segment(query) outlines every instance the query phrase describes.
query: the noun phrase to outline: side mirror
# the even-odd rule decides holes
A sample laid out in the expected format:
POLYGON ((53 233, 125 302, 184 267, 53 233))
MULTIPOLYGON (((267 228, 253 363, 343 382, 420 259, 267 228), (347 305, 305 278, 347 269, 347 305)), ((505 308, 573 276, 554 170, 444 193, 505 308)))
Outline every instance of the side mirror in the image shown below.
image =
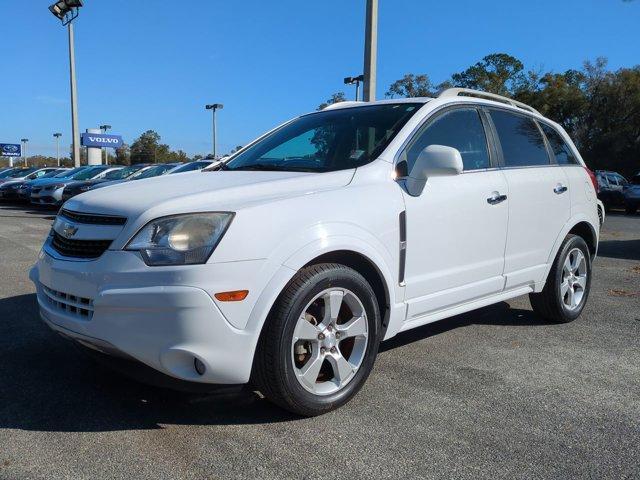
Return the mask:
POLYGON ((419 155, 409 175, 406 179, 406 185, 408 193, 414 196, 420 195, 429 177, 459 175, 463 170, 463 162, 460 152, 456 149, 451 147, 439 145, 430 145, 423 150, 419 155))

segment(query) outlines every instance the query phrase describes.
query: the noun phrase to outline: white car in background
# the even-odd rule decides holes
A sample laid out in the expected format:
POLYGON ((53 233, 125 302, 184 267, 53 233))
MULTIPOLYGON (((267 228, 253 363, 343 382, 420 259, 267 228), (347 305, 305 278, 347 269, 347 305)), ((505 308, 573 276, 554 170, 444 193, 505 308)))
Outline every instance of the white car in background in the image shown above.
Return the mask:
POLYGON ((599 232, 595 185, 577 149, 561 127, 525 104, 481 92, 451 88, 436 98, 417 98, 369 103, 346 102, 291 120, 255 141, 215 169, 122 184, 78 195, 64 205, 29 277, 35 282, 41 316, 50 327, 92 349, 136 360, 179 380, 209 384, 251 384, 276 404, 302 415, 318 415, 343 405, 361 388, 372 369, 380 342, 406 330, 528 293, 535 313, 552 323, 576 320, 587 302, 599 232))

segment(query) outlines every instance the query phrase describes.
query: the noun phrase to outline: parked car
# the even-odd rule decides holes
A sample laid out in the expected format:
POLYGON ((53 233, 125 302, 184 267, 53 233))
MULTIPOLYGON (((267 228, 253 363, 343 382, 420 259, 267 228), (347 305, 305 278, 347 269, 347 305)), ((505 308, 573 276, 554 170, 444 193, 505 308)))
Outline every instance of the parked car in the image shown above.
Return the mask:
POLYGON ((625 210, 627 214, 632 214, 636 213, 640 204, 640 172, 632 178, 624 192, 625 206, 625 210))
POLYGON ((6 176, 4 175, 0 175, 0 185, 9 181, 14 181, 21 180, 28 175, 36 171, 36 168, 19 167, 15 168, 8 172, 5 172, 6 176))
POLYGON ((8 177, 0 186, 0 199, 14 201, 19 199, 18 192, 25 182, 39 178, 43 178, 48 174, 54 172, 57 168, 45 167, 46 168, 34 169, 30 169, 30 172, 24 171, 17 173, 18 177, 12 176, 8 177))
POLYGON ((623 207, 625 204, 624 190, 629 183, 626 178, 616 172, 599 170, 595 172, 599 188, 598 198, 603 202, 606 211, 608 211, 613 207, 623 207))
POLYGON ((372 369, 380 342, 410 329, 528 293, 537 317, 554 323, 575 321, 587 302, 599 232, 595 186, 577 149, 563 128, 525 104, 493 94, 450 88, 436 98, 395 99, 369 103, 345 102, 296 118, 268 133, 213 170, 165 176, 89 191, 68 201, 58 215, 30 277, 35 284, 41 316, 50 327, 94 350, 133 359, 178 380, 208 384, 241 385, 249 382, 274 403, 302 415, 319 415, 343 405, 362 387, 372 369))
POLYGON ((78 167, 79 170, 75 169, 67 175, 61 178, 56 178, 46 179, 49 181, 36 186, 32 186, 31 195, 31 203, 37 205, 52 207, 57 207, 63 204, 62 195, 65 186, 73 181, 84 180, 99 178, 114 168, 113 166, 103 165, 90 166, 78 167))
POLYGON ((114 182, 118 183, 132 177, 135 174, 149 168, 149 164, 138 164, 131 166, 118 168, 110 171, 99 178, 95 179, 71 182, 65 188, 62 195, 63 201, 65 201, 74 196, 85 192, 104 184, 110 184, 114 182))
POLYGON ((211 165, 217 161, 211 160, 197 160, 199 161, 194 161, 179 165, 174 168, 166 173, 171 174, 175 174, 201 170, 211 165))
MULTIPOLYGON (((118 180, 114 180, 97 184, 92 187, 91 190, 119 184, 125 182, 134 181, 158 176, 166 174, 172 169, 181 164, 173 163, 166 164, 154 164, 141 169, 135 173, 124 179, 118 180)), ((78 194, 83 192, 77 192, 78 194)), ((71 195, 70 191, 69 195, 71 195)))
POLYGON ((24 202, 29 203, 31 194, 31 189, 34 183, 45 179, 54 178, 61 174, 69 171, 71 169, 65 168, 57 168, 49 172, 38 179, 22 181, 20 186, 17 190, 18 199, 20 202, 24 202))

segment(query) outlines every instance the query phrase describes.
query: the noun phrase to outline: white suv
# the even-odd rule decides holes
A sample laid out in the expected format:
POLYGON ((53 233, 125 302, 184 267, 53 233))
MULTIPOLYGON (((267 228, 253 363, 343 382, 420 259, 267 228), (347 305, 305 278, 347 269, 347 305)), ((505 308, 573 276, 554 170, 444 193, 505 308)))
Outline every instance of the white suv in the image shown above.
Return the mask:
POLYGON ((50 327, 94 349, 134 359, 170 376, 185 381, 227 385, 250 384, 274 402, 298 414, 317 415, 343 405, 361 388, 372 369, 380 342, 403 331, 528 293, 535 312, 552 323, 576 320, 585 306, 590 287, 592 261, 597 251, 599 227, 594 184, 577 150, 561 127, 527 106, 506 98, 453 88, 436 97, 362 103, 346 102, 291 120, 253 142, 225 162, 208 170, 127 183, 82 194, 65 203, 30 275, 35 284, 42 318, 50 327))

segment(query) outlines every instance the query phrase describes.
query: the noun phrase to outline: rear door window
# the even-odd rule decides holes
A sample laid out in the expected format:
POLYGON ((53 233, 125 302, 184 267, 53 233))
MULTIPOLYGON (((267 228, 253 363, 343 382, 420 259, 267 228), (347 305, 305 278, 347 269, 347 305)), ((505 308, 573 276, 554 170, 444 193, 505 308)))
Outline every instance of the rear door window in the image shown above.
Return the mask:
POLYGON ((568 144, 564 140, 560 134, 553 128, 545 124, 541 124, 543 130, 554 154, 556 162, 560 165, 579 165, 579 163, 568 144))
POLYGON ((545 165, 550 165, 550 160, 542 134, 536 122, 530 117, 501 110, 490 109, 490 114, 497 132, 502 151, 505 167, 523 167, 545 165))

